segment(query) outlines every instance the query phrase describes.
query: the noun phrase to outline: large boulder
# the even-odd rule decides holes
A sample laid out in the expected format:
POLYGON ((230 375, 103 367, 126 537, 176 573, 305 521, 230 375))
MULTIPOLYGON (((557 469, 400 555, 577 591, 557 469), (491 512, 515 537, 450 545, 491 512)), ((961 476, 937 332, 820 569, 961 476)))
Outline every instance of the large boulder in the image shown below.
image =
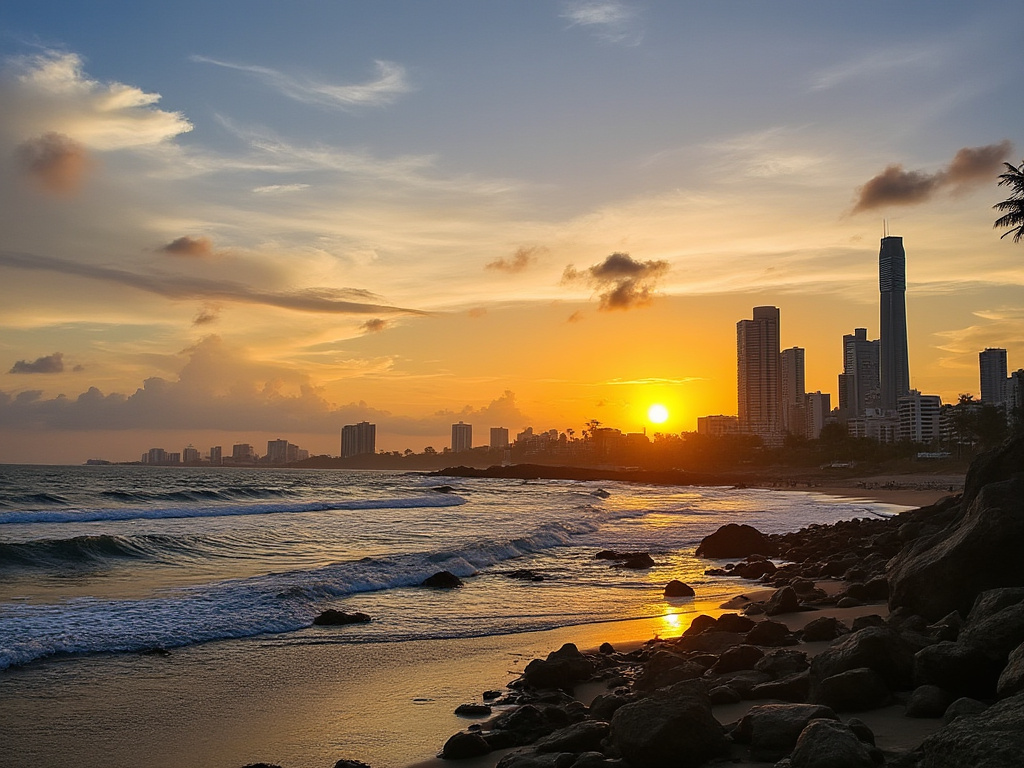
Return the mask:
POLYGON ((576 753, 599 750, 603 739, 608 733, 610 725, 606 722, 591 720, 586 720, 560 729, 541 739, 534 744, 534 749, 539 753, 552 752, 572 752, 576 753))
POLYGON ((793 587, 787 585, 777 590, 770 598, 765 607, 765 613, 769 616, 773 616, 797 612, 802 610, 799 597, 793 587))
POLYGON ((706 669, 702 666, 689 660, 685 657, 667 650, 660 650, 655 652, 645 664, 641 673, 636 682, 636 689, 642 691, 650 691, 669 686, 682 681, 701 677, 706 669))
POLYGON ((617 709, 612 719, 609 740, 628 765, 638 768, 696 768, 711 759, 725 754, 728 750, 728 744, 721 726, 712 714, 710 700, 703 684, 698 681, 686 681, 662 690, 652 696, 623 706, 617 709))
POLYGON ((963 502, 965 506, 970 506, 983 487, 991 483, 1002 481, 1024 471, 1024 439, 1019 437, 1008 441, 1001 446, 977 457, 970 465, 965 480, 963 502))
POLYGON ((1024 642, 1009 655, 1008 661, 997 682, 997 694, 1001 699, 1024 692, 1024 642))
POLYGON ((843 637, 812 659, 810 671, 813 700, 825 679, 853 669, 867 668, 875 671, 890 691, 910 689, 913 680, 914 650, 899 634, 887 627, 868 627, 843 637))
POLYGON ((459 732, 450 737, 443 746, 440 756, 444 759, 460 760, 487 754, 493 750, 481 734, 473 732, 459 732))
POLYGON ((837 711, 856 712, 879 708, 888 704, 891 695, 881 675, 874 670, 864 667, 845 671, 823 679, 815 686, 814 701, 829 707, 837 711))
POLYGON ((1003 664, 1013 650, 1024 641, 1024 590, 1016 588, 993 590, 980 594, 958 637, 957 642, 970 648, 976 649, 995 662, 1003 664))
POLYGON ((570 690, 576 685, 588 679, 593 673, 595 669, 594 663, 577 649, 573 643, 566 643, 558 650, 550 653, 546 659, 534 659, 525 667, 523 675, 525 682, 533 688, 570 690))
POLYGON ((1002 666, 988 657, 980 650, 958 643, 944 641, 925 647, 916 653, 914 659, 914 680, 917 685, 936 685, 956 695, 982 699, 993 697, 1002 666))
POLYGON ((843 723, 828 719, 817 719, 810 722, 801 732, 790 759, 793 768, 874 768, 875 764, 868 747, 862 742, 851 728, 843 723))
POLYGON ((349 613, 333 609, 327 609, 314 618, 313 624, 319 626, 334 626, 351 624, 356 623, 366 623, 371 621, 371 617, 365 613, 357 612, 349 613))
POLYGON ((924 740, 915 752, 920 768, 1019 768, 1024 760, 1024 730, 1021 726, 1024 721, 1024 693, 1003 700, 976 715, 961 715, 924 740))
POLYGON ((731 523, 721 527, 714 533, 702 539, 695 553, 697 557, 714 558, 742 558, 753 554, 772 555, 776 553, 776 546, 766 535, 749 525, 731 523))
POLYGON ((421 582, 420 586, 438 589, 450 589, 462 587, 463 583, 459 577, 448 571, 440 571, 428 577, 421 582))
POLYGON ((834 711, 824 705, 795 704, 769 704, 754 706, 740 720, 732 734, 734 741, 749 745, 752 759, 762 761, 775 761, 789 753, 794 747, 801 733, 810 721, 821 718, 839 720, 834 711))
POLYGON ((980 489, 964 515, 955 525, 894 557, 887 567, 890 588, 889 609, 904 608, 934 622, 955 609, 965 616, 969 612, 977 595, 986 590, 1024 585, 1024 559, 1018 555, 1024 548, 1024 473, 1010 479, 989 484, 980 489))

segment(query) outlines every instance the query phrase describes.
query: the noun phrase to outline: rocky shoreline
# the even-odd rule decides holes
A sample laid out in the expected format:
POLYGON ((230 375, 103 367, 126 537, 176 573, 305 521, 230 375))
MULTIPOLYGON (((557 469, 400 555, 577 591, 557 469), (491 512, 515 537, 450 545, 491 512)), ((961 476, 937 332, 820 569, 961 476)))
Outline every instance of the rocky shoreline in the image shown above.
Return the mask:
MULTIPOLYGON (((750 578, 752 589, 770 591, 747 600, 741 612, 697 617, 679 639, 649 641, 637 648, 618 650, 607 644, 589 654, 570 644, 531 662, 505 692, 489 692, 460 712, 482 720, 451 736, 441 748, 441 760, 509 768, 690 768, 729 764, 774 765, 778 768, 868 768, 881 765, 908 768, 1010 768, 1024 764, 1024 472, 1024 440, 1018 439, 973 462, 962 494, 898 516, 811 526, 794 533, 766 536, 747 526, 727 526, 703 541, 697 555, 734 561, 710 572, 750 578), (894 717, 929 720, 934 727, 918 744, 894 745, 877 738, 865 720, 880 708, 903 710, 894 717)), ((341 760, 335 768, 362 768, 358 761, 341 760)))

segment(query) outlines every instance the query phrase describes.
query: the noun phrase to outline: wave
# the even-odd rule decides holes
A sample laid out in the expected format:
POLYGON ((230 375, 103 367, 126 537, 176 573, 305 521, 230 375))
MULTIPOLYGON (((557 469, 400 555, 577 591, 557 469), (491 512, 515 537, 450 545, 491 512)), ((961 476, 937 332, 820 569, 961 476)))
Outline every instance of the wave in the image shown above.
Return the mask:
POLYGON ((45 510, 26 510, 10 512, 0 514, 0 525, 22 523, 75 523, 88 522, 212 517, 279 514, 327 511, 347 511, 458 506, 465 503, 464 499, 456 495, 437 495, 428 496, 330 501, 318 501, 206 506, 194 507, 184 506, 107 508, 103 509, 45 510))
POLYGON ((191 501, 230 501, 240 499, 263 499, 287 497, 294 494, 279 488, 240 486, 215 489, 196 489, 169 491, 130 491, 116 490, 100 491, 99 496, 119 501, 132 502, 191 501))
POLYGON ((103 534, 80 536, 64 539, 46 539, 24 542, 0 542, 0 570, 10 567, 51 568, 105 565, 112 559, 127 558, 136 559, 167 560, 169 555, 190 549, 189 545, 180 539, 168 536, 150 535, 129 537, 103 534))

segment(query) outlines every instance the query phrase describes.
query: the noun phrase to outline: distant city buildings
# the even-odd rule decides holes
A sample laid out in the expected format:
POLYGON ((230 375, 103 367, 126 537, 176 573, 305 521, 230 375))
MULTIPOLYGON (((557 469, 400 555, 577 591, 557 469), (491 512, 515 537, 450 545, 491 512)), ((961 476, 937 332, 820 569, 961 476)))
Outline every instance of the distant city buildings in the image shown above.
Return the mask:
POLYGON ((780 314, 778 307, 762 306, 753 308, 753 320, 742 320, 737 323, 737 364, 738 418, 741 432, 758 435, 768 444, 777 442, 781 436, 779 384, 780 342, 779 332, 780 314))
POLYGON ((282 465, 304 460, 308 458, 308 452, 302 449, 286 440, 280 439, 268 441, 265 459, 265 463, 273 465, 282 465))
POLYGON ((780 406, 782 427, 791 433, 803 435, 806 431, 805 414, 805 349, 798 347, 782 350, 780 360, 780 406))
POLYGON ((1000 406, 1006 403, 1009 386, 1009 380, 1007 374, 1007 353, 1005 349, 999 348, 987 348, 979 354, 980 382, 980 398, 982 403, 1000 406))
POLYGON ((880 340, 868 340, 866 328, 856 328, 853 334, 843 335, 843 356, 844 370, 839 376, 838 384, 839 404, 839 417, 845 420, 862 417, 869 409, 878 409, 880 401, 880 340))
POLYGON ((343 426, 341 436, 341 458, 349 458, 355 456, 376 453, 376 425, 368 422, 364 421, 356 424, 343 426))
POLYGON ((879 254, 880 324, 880 383, 881 407, 887 411, 897 411, 899 399, 910 392, 907 321, 906 316, 906 258, 902 237, 887 236, 882 238, 879 254))
POLYGON ((210 454, 209 454, 211 466, 222 466, 222 446, 214 446, 210 448, 210 454))
POLYGON ((494 449, 504 449, 509 447, 509 429, 502 427, 491 427, 490 432, 489 448, 494 449))
POLYGON ((739 418, 737 416, 719 415, 710 415, 697 418, 697 434, 719 437, 725 435, 740 434, 739 418))
POLYGON ((233 464, 253 464, 257 461, 257 456, 252 445, 245 443, 233 444, 231 459, 233 464))
POLYGON ((941 415, 942 403, 940 397, 936 395, 923 395, 915 389, 898 400, 899 439, 919 443, 930 444, 938 441, 941 434, 941 415))
POLYGON ((472 450, 472 425, 460 421, 456 424, 452 424, 451 431, 451 452, 458 453, 472 450))
POLYGON ((804 419, 801 432, 794 429, 789 430, 794 434, 800 434, 808 439, 818 439, 824 426, 831 414, 831 394, 817 391, 812 393, 805 393, 802 411, 804 419))

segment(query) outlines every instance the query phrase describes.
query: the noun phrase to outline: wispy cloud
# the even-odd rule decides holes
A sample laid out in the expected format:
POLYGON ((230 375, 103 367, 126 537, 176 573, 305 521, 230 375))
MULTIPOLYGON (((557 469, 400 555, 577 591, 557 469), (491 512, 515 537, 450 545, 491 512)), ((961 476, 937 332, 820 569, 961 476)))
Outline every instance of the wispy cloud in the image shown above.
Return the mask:
POLYGON ((571 26, 580 26, 590 29, 598 38, 608 42, 627 45, 637 45, 642 41, 643 31, 640 17, 637 9, 617 0, 570 0, 563 5, 562 17, 568 20, 571 26))
POLYGON ((643 385, 680 385, 690 383, 696 381, 704 381, 708 379, 701 377, 667 378, 653 377, 648 378, 634 379, 627 380, 621 379, 612 379, 594 384, 593 386, 643 385))
POLYGON ((268 67, 235 63, 194 54, 190 59, 195 62, 209 64, 250 74, 289 98, 303 103, 344 109, 361 106, 380 106, 392 103, 397 97, 412 90, 406 78, 405 69, 399 64, 382 60, 376 60, 377 78, 365 83, 340 85, 325 82, 308 77, 294 77, 268 67))
POLYGON ((810 87, 810 91, 819 91, 832 89, 849 81, 877 77, 891 71, 911 66, 930 67, 936 64, 937 54, 935 50, 924 48, 909 50, 901 48, 893 50, 876 51, 819 72, 814 78, 810 87))
POLYGON ((548 250, 543 246, 534 246, 528 247, 524 246, 517 249, 511 257, 507 258, 501 257, 484 265, 486 269, 514 273, 523 272, 536 262, 539 256, 548 250))
POLYGON ((312 288, 288 292, 264 290, 227 280, 217 280, 159 273, 146 275, 119 269, 73 262, 51 257, 0 251, 0 266, 73 275, 126 286, 173 299, 193 299, 234 302, 277 307, 296 311, 335 314, 372 314, 390 313, 427 314, 417 310, 366 302, 377 297, 368 291, 358 289, 312 288))

